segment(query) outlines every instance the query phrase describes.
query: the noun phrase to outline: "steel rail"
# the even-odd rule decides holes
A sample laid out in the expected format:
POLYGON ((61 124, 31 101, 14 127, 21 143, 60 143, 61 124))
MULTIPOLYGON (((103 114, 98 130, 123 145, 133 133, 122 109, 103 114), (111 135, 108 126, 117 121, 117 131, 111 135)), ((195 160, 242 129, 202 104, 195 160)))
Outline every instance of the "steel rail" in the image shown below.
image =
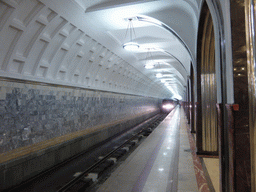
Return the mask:
POLYGON ((113 154, 124 146, 131 141, 148 128, 149 127, 141 129, 138 133, 137 133, 118 147, 110 152, 105 156, 94 164, 92 165, 84 171, 78 176, 73 179, 66 184, 64 186, 57 190, 57 192, 65 192, 71 188, 77 183, 85 176, 91 171, 106 160, 113 154))

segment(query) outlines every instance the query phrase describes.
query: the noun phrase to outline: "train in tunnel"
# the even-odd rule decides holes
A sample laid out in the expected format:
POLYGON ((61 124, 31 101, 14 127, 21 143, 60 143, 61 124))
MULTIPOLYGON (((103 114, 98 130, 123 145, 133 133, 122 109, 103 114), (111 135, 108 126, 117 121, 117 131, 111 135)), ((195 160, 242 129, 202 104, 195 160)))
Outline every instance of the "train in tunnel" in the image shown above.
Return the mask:
POLYGON ((179 100, 175 100, 166 98, 167 99, 163 99, 161 103, 160 109, 162 113, 170 113, 178 104, 179 106, 179 100))
POLYGON ((256 191, 256 144, 255 51, 255 0, 234 0, 230 1, 214 0, 192 0, 175 1, 171 0, 155 1, 126 0, 120 1, 97 0, 93 1, 83 0, 0 0, 0 7, 0 190, 4 190, 19 184, 81 152, 90 148, 162 112, 170 112, 177 104, 185 111, 190 132, 196 137, 196 156, 218 159, 220 171, 220 191, 256 191))

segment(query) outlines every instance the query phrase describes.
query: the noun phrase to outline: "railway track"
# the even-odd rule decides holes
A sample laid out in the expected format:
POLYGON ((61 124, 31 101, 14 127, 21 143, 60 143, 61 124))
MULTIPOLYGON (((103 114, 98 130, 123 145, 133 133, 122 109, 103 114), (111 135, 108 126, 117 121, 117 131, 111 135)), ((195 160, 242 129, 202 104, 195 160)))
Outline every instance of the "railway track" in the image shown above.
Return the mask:
POLYGON ((87 188, 96 183, 101 176, 107 169, 115 164, 119 159, 121 157, 124 155, 138 143, 139 143, 142 138, 148 136, 159 123, 165 118, 166 114, 163 114, 160 116, 148 125, 147 125, 142 129, 131 137, 107 154, 103 156, 100 156, 98 161, 83 172, 79 172, 74 175, 74 179, 73 179, 56 191, 58 192, 81 191, 85 191, 87 188))
POLYGON ((138 125, 126 132, 122 133, 118 136, 112 138, 108 141, 98 145, 87 151, 83 153, 79 154, 40 174, 24 182, 19 185, 4 191, 13 192, 30 192, 34 191, 41 192, 50 192, 79 191, 87 191, 91 188, 99 183, 98 181, 102 180, 108 171, 115 168, 120 163, 120 159, 126 158, 127 154, 131 153, 141 141, 144 138, 149 135, 166 116, 168 114, 159 114, 138 125))

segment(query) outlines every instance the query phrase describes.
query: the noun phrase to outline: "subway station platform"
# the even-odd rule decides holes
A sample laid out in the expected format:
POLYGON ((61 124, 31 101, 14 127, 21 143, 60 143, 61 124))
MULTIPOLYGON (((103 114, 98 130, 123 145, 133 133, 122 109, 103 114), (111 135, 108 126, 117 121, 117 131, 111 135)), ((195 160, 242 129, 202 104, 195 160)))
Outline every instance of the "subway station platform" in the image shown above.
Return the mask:
POLYGON ((189 132, 183 109, 176 107, 165 119, 148 137, 111 175, 97 190, 97 192, 162 192, 166 191, 168 192, 177 191, 181 192, 202 191, 218 191, 218 186, 213 186, 214 180, 218 180, 218 178, 211 178, 205 166, 207 165, 214 171, 219 168, 215 165, 212 166, 212 161, 208 159, 207 163, 203 163, 203 160, 196 156, 195 140, 189 132))

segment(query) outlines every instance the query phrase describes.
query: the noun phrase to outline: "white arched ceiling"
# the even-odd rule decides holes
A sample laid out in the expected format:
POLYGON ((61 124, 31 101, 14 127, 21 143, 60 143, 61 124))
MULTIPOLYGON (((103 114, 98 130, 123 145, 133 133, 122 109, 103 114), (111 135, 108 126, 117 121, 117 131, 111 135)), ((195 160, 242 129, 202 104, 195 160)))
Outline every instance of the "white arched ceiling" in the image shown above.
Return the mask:
POLYGON ((81 87, 163 98, 168 97, 176 97, 183 94, 190 71, 190 64, 195 61, 196 36, 199 11, 198 7, 199 1, 179 0, 166 0, 161 1, 153 0, 125 0, 121 1, 111 0, 53 0, 1 0, 0 5, 0 42, 1 46, 0 59, 0 76, 35 81, 81 87), (127 27, 127 20, 130 16, 136 18, 141 17, 154 20, 154 22, 148 22, 137 20, 133 21, 136 35, 136 40, 140 45, 140 49, 136 52, 129 52, 123 49, 122 45, 125 41, 125 34, 127 27), (146 56, 150 49, 151 58, 157 65, 152 69, 145 69, 146 56), (156 73, 161 73, 163 78, 157 78, 156 73), (162 27, 163 23, 167 28, 162 27))

